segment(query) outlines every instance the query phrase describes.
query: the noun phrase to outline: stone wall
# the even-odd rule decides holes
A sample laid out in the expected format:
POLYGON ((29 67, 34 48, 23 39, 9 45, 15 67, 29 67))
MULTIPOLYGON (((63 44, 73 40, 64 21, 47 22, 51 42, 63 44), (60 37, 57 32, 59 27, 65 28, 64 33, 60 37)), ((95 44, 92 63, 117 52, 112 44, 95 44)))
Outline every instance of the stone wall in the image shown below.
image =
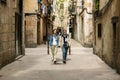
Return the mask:
MULTIPOLYGON (((118 24, 118 34, 117 32, 118 36, 118 39, 117 44, 118 48, 117 51, 117 55, 115 56, 117 56, 116 60, 116 64, 117 72, 120 73, 120 10, 118 10, 119 21, 118 24)), ((116 6, 117 10, 118 9, 120 8, 120 1, 117 1, 116 6)))
POLYGON ((38 0, 24 0, 23 7, 24 13, 35 13, 38 9, 38 0))
POLYGON ((23 24, 26 29, 25 34, 26 34, 25 38, 26 42, 25 40, 26 46, 27 47, 37 47, 37 22, 38 18, 37 20, 38 5, 38 0, 23 0, 23 14, 24 12, 23 20, 25 20, 24 24, 23 24))
POLYGON ((80 13, 79 17, 76 18, 80 18, 76 21, 80 21, 76 23, 79 24, 76 26, 80 29, 76 29, 79 30, 77 36, 78 34, 78 40, 83 46, 88 47, 92 47, 93 45, 93 18, 92 14, 88 14, 91 13, 92 13, 92 7, 93 1, 91 0, 85 0, 84 3, 84 8, 87 8, 82 10, 84 10, 84 11, 80 13))
POLYGON ((28 15, 30 16, 26 16, 26 47, 36 47, 37 45, 37 16, 35 15, 28 15))
MULTIPOLYGON (((120 26, 119 22, 120 24, 119 20, 116 24, 116 29, 114 25, 113 27, 114 24, 113 24, 111 19, 116 16, 119 17, 120 17, 120 13, 117 7, 118 6, 119 6, 118 2, 120 1, 115 0, 105 9, 104 7, 104 10, 102 14, 102 16, 97 17, 95 21, 95 27, 96 25, 95 29, 96 33, 95 31, 96 35, 95 33, 96 39, 95 44, 94 48, 95 46, 95 53, 99 56, 109 65, 114 68, 117 68, 117 66, 119 71, 120 69, 120 68, 118 64, 120 63, 118 60, 119 60, 118 53, 119 55, 119 49, 120 47, 118 45, 119 42, 118 37, 119 31, 118 31, 120 28, 117 28, 120 26), (101 30, 100 32, 100 27, 98 26, 101 26, 101 30), (101 32, 101 36, 97 36, 100 34, 101 32), (116 62, 117 60, 117 64, 116 62)), ((103 3, 99 4, 101 5, 105 4, 103 3)))
POLYGON ((8 0, 5 0, 8 2, 4 3, 3 4, 0 0, 0 67, 2 67, 7 64, 13 61, 14 61, 17 56, 16 55, 16 48, 15 44, 16 46, 15 41, 16 43, 15 38, 15 12, 18 12, 19 14, 19 7, 18 3, 20 2, 18 2, 19 0, 12 1, 8 0))

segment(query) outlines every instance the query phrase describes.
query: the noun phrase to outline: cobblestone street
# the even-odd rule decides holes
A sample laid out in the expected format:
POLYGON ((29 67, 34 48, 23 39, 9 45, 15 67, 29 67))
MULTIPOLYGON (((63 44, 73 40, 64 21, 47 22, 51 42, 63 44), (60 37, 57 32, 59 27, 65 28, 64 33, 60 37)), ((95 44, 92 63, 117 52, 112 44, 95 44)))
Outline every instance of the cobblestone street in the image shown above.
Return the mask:
POLYGON ((112 69, 103 62, 100 58, 93 54, 92 48, 85 48, 80 45, 80 44, 73 40, 72 41, 71 55, 68 55, 67 64, 63 64, 62 61, 62 55, 61 50, 59 47, 58 57, 57 55, 58 60, 56 65, 54 65, 51 61, 51 55, 47 55, 47 50, 46 45, 41 45, 36 48, 27 48, 26 51, 26 55, 12 63, 8 65, 1 69, 0 74, 0 80, 120 80, 120 75, 117 74, 115 70, 112 69))

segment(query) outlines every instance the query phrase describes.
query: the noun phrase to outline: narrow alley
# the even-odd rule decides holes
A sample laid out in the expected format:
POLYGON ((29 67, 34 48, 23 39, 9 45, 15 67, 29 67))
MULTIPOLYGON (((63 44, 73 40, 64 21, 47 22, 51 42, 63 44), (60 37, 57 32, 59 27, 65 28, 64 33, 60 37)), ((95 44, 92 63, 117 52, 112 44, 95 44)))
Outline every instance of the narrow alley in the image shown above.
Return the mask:
POLYGON ((120 0, 0 0, 0 80, 120 80, 120 10, 118 10, 120 7, 120 0), (70 51, 67 53, 68 48, 70 51), (50 53, 48 56, 48 51, 50 53), (57 53, 57 58, 55 57, 57 53), (68 53, 71 52, 71 54, 68 53))
POLYGON ((47 55, 47 49, 46 45, 41 45, 36 48, 27 48, 26 51, 26 55, 23 57, 8 65, 2 68, 0 72, 0 80, 120 80, 120 76, 116 73, 116 71, 112 69, 100 59, 100 58, 93 54, 93 49, 91 48, 85 48, 80 45, 80 44, 73 40, 72 41, 72 46, 71 55, 68 55, 67 62, 67 64, 63 64, 62 61, 62 57, 61 48, 59 48, 59 52, 57 58, 57 64, 53 64, 51 61, 51 55, 47 55))

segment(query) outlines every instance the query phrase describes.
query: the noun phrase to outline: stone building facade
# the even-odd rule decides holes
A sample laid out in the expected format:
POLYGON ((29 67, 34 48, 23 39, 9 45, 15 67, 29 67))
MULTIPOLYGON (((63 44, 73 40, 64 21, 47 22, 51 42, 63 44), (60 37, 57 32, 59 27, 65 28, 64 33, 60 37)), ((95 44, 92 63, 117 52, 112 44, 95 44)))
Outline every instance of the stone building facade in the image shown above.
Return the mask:
POLYGON ((76 34, 75 35, 75 39, 80 42, 83 46, 88 47, 92 47, 93 45, 93 16, 92 12, 93 6, 93 0, 77 0, 77 7, 76 5, 77 9, 77 19, 76 20, 77 24, 77 28, 75 28, 76 30, 75 29, 76 34))
POLYGON ((109 65, 114 68, 120 73, 120 32, 119 34, 120 30, 120 10, 118 10, 120 7, 120 1, 118 0, 97 0, 99 3, 99 5, 96 5, 96 2, 94 2, 94 7, 96 11, 94 17, 94 26, 95 24, 94 31, 95 34, 94 39, 95 37, 94 46, 94 53, 100 57, 102 59, 109 65))
POLYGON ((59 29, 57 30, 60 31, 62 33, 64 28, 65 29, 66 29, 69 34, 69 28, 68 21, 69 23, 68 15, 69 17, 68 8, 69 2, 66 0, 67 1, 58 0, 54 0, 54 2, 57 2, 53 4, 57 6, 54 7, 56 8, 54 12, 55 17, 56 15, 53 28, 55 29, 59 29))
POLYGON ((46 43, 48 35, 51 34, 52 27, 50 26, 52 26, 52 22, 50 17, 52 16, 50 15, 49 14, 50 10, 49 12, 49 10, 51 5, 50 4, 51 1, 49 0, 50 1, 45 0, 39 1, 41 0, 24 0, 23 6, 24 10, 23 8, 24 16, 24 20, 23 18, 24 22, 24 26, 26 31, 25 32, 26 35, 25 38, 26 47, 30 47, 28 48, 32 47, 34 48, 43 43, 46 43), (49 18, 48 16, 49 15, 49 18))
POLYGON ((25 50, 24 47, 24 34, 22 34, 24 30, 23 31, 22 22, 22 0, 12 0, 14 1, 8 0, 0 0, 0 68, 11 62, 15 60, 15 58, 19 56, 20 55, 24 55, 25 50))
POLYGON ((25 41, 26 47, 36 47, 37 45, 37 18, 38 4, 38 0, 24 0, 23 3, 23 7, 24 19, 22 20, 24 20, 25 34, 25 41))

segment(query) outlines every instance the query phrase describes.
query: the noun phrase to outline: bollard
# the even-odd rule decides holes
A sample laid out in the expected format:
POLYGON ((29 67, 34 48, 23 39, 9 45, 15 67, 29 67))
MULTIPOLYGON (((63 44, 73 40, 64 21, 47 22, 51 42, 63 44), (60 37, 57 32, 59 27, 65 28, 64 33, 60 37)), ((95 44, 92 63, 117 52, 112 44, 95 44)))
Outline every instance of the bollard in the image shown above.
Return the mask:
POLYGON ((69 55, 71 55, 71 46, 67 47, 69 48, 69 55))

